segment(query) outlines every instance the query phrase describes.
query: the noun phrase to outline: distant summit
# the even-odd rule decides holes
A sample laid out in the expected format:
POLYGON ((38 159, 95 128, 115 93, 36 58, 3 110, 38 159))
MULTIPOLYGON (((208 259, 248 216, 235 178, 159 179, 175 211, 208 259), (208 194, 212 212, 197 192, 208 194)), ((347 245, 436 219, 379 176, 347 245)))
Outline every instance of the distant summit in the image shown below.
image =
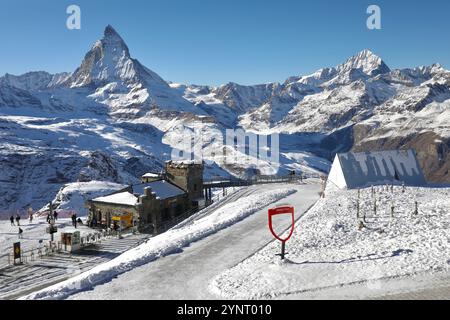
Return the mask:
POLYGON ((348 72, 351 70, 358 69, 369 76, 373 76, 390 72, 390 69, 379 56, 375 55, 371 50, 366 49, 354 56, 349 59, 343 64, 337 67, 338 72, 348 72))

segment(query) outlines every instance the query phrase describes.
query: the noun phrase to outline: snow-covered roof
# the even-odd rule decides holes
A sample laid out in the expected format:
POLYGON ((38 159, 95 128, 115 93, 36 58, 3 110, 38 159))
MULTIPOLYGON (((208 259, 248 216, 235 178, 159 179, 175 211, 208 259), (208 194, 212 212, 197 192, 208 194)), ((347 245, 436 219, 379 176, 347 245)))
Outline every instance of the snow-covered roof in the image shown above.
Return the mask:
POLYGON ((150 183, 146 183, 133 186, 133 190, 134 194, 138 194, 140 195, 144 194, 144 190, 147 188, 151 188, 153 193, 155 193, 158 198, 162 199, 166 199, 176 197, 185 194, 185 191, 178 187, 164 180, 155 181, 150 183))
POLYGON ((160 175, 156 173, 147 173, 142 176, 144 178, 158 178, 160 175))
POLYGON ((123 192, 121 193, 114 194, 107 196, 101 197, 93 199, 92 201, 106 203, 124 205, 132 206, 136 205, 138 198, 134 195, 128 192, 123 192))
POLYGON ((329 180, 341 188, 346 187, 351 189, 356 188, 395 182, 413 186, 418 186, 425 185, 426 181, 415 154, 414 150, 394 150, 392 151, 386 151, 338 154, 336 158, 329 176, 329 180))
POLYGON ((169 160, 165 163, 176 165, 201 165, 204 163, 200 160, 169 160))

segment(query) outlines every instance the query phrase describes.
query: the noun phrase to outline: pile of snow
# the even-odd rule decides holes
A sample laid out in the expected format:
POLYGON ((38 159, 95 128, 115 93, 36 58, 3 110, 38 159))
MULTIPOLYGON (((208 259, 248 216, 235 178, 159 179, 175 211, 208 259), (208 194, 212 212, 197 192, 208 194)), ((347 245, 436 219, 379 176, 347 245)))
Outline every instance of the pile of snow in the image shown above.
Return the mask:
POLYGON ((178 251, 190 244, 229 226, 241 220, 265 207, 270 204, 288 196, 296 192, 296 190, 291 188, 284 188, 276 191, 267 191, 262 193, 241 198, 234 202, 225 205, 209 215, 202 217, 201 212, 198 214, 200 218, 180 228, 174 228, 162 234, 150 239, 145 243, 123 254, 117 258, 109 262, 96 267, 89 271, 66 281, 23 298, 24 299, 60 299, 80 291, 87 290, 98 284, 105 282, 120 274, 142 265, 178 251))
POLYGON ((358 283, 366 284, 368 289, 380 289, 381 279, 450 270, 450 204, 448 188, 409 188, 403 193, 402 187, 394 187, 392 194, 390 187, 376 187, 373 199, 371 188, 362 190, 360 196, 360 219, 357 219, 356 207, 359 191, 348 191, 328 190, 327 197, 319 201, 300 221, 291 240, 287 244, 287 259, 282 262, 275 254, 279 253, 280 246, 279 242, 273 242, 250 258, 213 279, 209 289, 214 293, 227 298, 242 299, 268 298, 292 296, 299 298, 303 294, 358 283), (360 222, 366 213, 366 225, 359 231, 360 222), (418 215, 414 215, 416 200, 418 204, 418 215), (377 214, 373 213, 376 198, 377 214), (394 206, 394 214, 392 219, 390 210, 394 206))
MULTIPOLYGON (((78 217, 87 216, 88 210, 85 206, 86 201, 102 196, 104 196, 123 189, 128 186, 110 182, 98 181, 91 181, 89 182, 79 182, 66 184, 58 193, 52 203, 56 206, 56 210, 62 213, 67 212, 75 212, 78 217)), ((48 210, 48 205, 39 210, 43 212, 48 210)), ((60 217, 64 217, 64 215, 60 215, 60 217)))

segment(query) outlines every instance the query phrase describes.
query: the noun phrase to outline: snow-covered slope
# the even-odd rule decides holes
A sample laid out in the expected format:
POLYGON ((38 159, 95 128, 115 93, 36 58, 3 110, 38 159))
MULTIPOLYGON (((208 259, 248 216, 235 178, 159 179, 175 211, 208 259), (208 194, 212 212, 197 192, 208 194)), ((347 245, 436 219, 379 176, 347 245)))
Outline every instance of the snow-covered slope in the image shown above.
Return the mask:
POLYGON ((325 199, 321 199, 298 223, 294 233, 286 248, 287 254, 286 261, 281 262, 278 255, 280 246, 279 241, 274 241, 252 256, 218 276, 211 283, 210 289, 223 298, 232 299, 293 299, 313 297, 332 289, 339 289, 359 283, 366 289, 359 294, 354 294, 359 298, 372 294, 371 289, 381 289, 382 281, 388 281, 398 277, 432 273, 450 270, 448 238, 450 234, 450 224, 448 188, 407 188, 405 192, 399 187, 395 187, 392 192, 384 187, 377 187, 373 198, 371 188, 358 191, 340 191, 327 189, 325 199), (357 218, 356 209, 359 193, 361 218, 357 218), (377 202, 378 210, 375 215, 373 210, 375 198, 377 202), (418 215, 414 214, 416 200, 418 204, 418 215), (365 213, 365 222, 360 228, 365 213))

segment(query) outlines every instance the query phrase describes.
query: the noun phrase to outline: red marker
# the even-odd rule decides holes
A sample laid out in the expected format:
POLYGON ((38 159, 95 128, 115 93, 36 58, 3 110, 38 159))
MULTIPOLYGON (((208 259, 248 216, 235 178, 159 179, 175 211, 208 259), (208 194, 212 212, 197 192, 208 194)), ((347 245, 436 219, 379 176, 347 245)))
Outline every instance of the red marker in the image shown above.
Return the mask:
POLYGON ((281 205, 281 206, 269 209, 268 214, 269 228, 272 233, 276 239, 278 239, 282 244, 281 258, 283 261, 285 254, 285 245, 287 241, 291 238, 294 231, 295 224, 294 211, 294 207, 293 207, 289 205, 281 205), (281 237, 281 235, 276 234, 273 228, 273 217, 275 216, 284 215, 290 215, 291 217, 291 228, 289 234, 284 238, 281 237))

